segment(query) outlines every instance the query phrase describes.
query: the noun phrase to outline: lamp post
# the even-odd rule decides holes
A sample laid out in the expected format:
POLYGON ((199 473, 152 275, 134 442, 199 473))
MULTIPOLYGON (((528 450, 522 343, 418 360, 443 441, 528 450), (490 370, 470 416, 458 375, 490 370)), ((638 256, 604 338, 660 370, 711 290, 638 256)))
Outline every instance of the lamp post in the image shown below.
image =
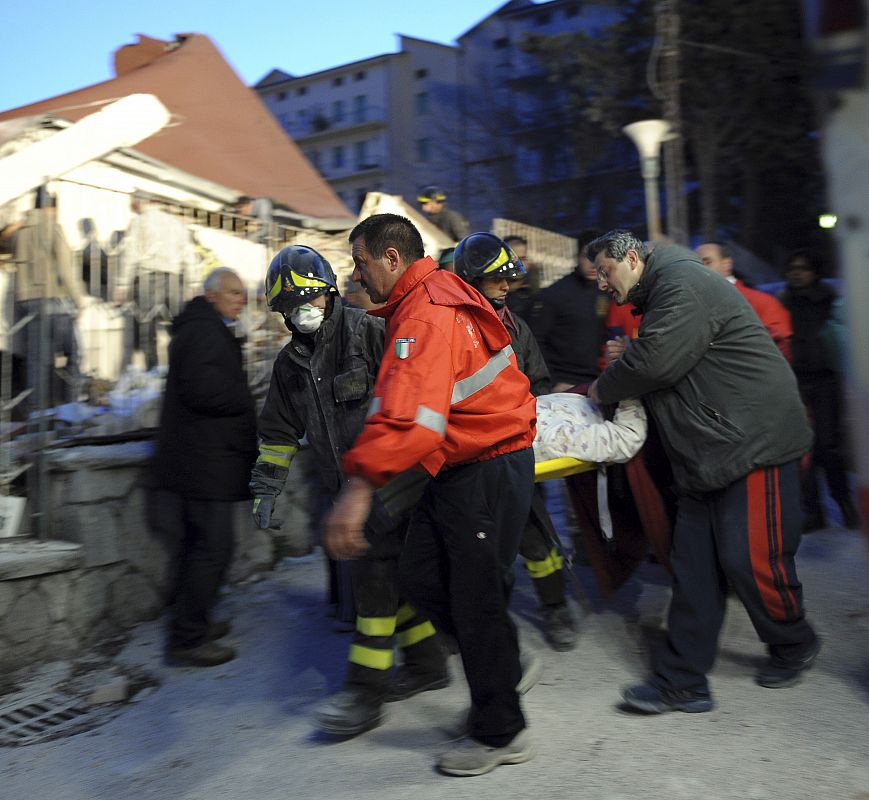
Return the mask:
POLYGON ((647 235, 650 240, 656 240, 662 237, 660 217, 658 186, 658 179, 660 175, 660 144, 669 137, 671 131, 670 124, 664 120, 643 120, 625 126, 621 129, 633 142, 639 152, 641 164, 641 173, 644 180, 647 223, 647 235))

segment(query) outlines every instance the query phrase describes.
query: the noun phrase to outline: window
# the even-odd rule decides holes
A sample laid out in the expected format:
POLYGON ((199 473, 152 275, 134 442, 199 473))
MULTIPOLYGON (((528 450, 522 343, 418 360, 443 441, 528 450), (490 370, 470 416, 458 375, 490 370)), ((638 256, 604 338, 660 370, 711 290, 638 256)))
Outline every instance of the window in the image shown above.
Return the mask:
POLYGON ((415 97, 415 109, 417 114, 425 114, 429 112, 429 93, 424 91, 416 94, 415 97))
POLYGON ((364 169, 368 164, 369 159, 368 156, 369 151, 368 148, 368 141, 359 141, 354 144, 354 154, 356 169, 364 169))
POLYGON ((416 160, 419 162, 429 162, 431 155, 431 138, 421 138, 416 140, 416 160))
POLYGON ((332 84, 335 88, 336 87, 343 85, 344 80, 343 77, 337 77, 332 80, 332 84))
POLYGON ((342 168, 345 163, 345 152, 343 144, 342 145, 332 147, 332 166, 337 169, 342 168))
POLYGON ((320 168, 320 153, 315 150, 311 150, 306 155, 308 159, 313 166, 318 169, 320 168))
POLYGON ((302 96, 306 94, 307 92, 307 87, 303 86, 297 88, 296 91, 297 96, 302 96))
POLYGON ((509 45, 509 39, 506 37, 500 37, 495 39, 493 43, 495 49, 506 49, 509 45))
POLYGON ((335 100, 332 104, 332 122, 343 122, 345 112, 344 107, 344 100, 335 100))
POLYGON ((366 76, 366 72, 364 71, 357 71, 354 75, 354 81, 360 81, 364 80, 366 76))
POLYGON ((576 4, 572 4, 565 8, 564 12, 565 18, 573 18, 577 16, 579 12, 578 8, 576 4))
POLYGON ((551 20, 551 13, 547 11, 538 13, 535 17, 535 23, 539 26, 547 25, 551 20))
POLYGON ((428 70, 424 68, 415 70, 415 79, 425 79, 428 75, 428 70))
POLYGON ((286 91, 281 91, 277 93, 277 100, 280 102, 285 100, 286 98, 286 91))
POLYGON ((362 123, 366 121, 366 117, 367 95, 356 95, 353 100, 353 119, 354 123, 362 123))
POLYGON ((368 190, 364 188, 360 188, 357 192, 357 205, 360 209, 365 200, 368 190))

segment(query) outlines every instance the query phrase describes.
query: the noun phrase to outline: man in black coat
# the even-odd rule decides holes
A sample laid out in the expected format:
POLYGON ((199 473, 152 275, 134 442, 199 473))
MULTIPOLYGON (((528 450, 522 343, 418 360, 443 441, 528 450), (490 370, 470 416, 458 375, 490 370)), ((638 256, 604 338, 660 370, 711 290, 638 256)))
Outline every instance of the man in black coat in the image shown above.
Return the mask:
POLYGON ((531 304, 528 321, 552 376, 553 392, 561 392, 577 385, 590 384, 598 375, 598 361, 606 336, 605 320, 609 307, 608 297, 597 287, 595 270, 587 254, 587 245, 598 235, 598 231, 586 231, 577 238, 579 261, 575 269, 536 294, 531 304))
POLYGON ((246 291, 236 272, 222 267, 213 271, 204 282, 205 295, 193 298, 174 320, 169 351, 169 365, 154 467, 157 485, 169 491, 183 536, 169 632, 169 659, 175 663, 210 667, 233 659, 234 649, 215 641, 229 631, 228 624, 210 622, 210 614, 231 558, 233 547, 233 502, 249 498, 248 481, 257 454, 255 410, 243 367, 240 342, 232 330, 246 302, 246 291))

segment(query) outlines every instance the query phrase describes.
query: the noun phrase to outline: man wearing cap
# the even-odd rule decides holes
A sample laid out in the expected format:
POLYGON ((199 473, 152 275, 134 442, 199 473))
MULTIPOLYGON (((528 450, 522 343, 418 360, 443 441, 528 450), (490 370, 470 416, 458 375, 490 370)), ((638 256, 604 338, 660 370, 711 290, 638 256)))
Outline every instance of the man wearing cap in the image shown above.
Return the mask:
POLYGON ((432 185, 424 188, 417 198, 422 211, 433 224, 456 242, 466 237, 470 232, 468 222, 456 211, 448 207, 446 203, 446 194, 438 186, 432 185))

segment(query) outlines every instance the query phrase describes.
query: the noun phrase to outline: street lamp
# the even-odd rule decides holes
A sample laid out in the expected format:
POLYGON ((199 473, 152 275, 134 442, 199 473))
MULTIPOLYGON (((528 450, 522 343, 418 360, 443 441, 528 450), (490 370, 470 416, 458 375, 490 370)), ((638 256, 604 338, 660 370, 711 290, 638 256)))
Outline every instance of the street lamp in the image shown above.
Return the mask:
POLYGON ((658 185, 658 178, 660 174, 660 144, 671 135, 670 123, 664 120, 640 120, 623 127, 622 131, 631 139, 639 152, 641 164, 641 173, 644 180, 648 238, 653 241, 662 238, 660 219, 658 185))

